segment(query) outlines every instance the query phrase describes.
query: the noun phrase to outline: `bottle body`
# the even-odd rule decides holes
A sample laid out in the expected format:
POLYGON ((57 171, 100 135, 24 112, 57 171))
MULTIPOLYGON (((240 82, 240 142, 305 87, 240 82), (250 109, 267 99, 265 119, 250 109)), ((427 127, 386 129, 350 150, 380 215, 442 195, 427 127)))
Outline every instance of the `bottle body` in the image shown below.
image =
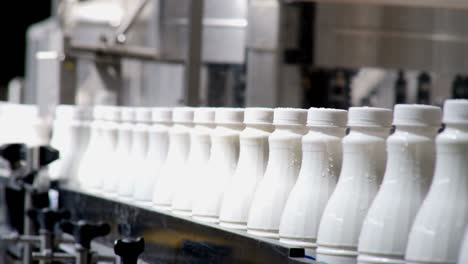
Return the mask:
POLYGON ((148 146, 148 126, 145 124, 139 123, 141 124, 135 124, 132 129, 132 143, 130 149, 130 155, 128 161, 127 168, 128 169, 124 170, 125 175, 123 175, 119 184, 119 197, 125 200, 131 200, 135 190, 135 183, 140 175, 141 175, 145 172, 144 161, 148 146))
POLYGON ((69 173, 68 167, 69 167, 70 156, 74 153, 74 149, 72 148, 76 139, 75 132, 75 128, 76 124, 71 120, 66 121, 56 120, 53 125, 53 133, 52 138, 50 144, 53 148, 57 149, 60 153, 60 158, 49 165, 49 175, 52 180, 62 180, 69 176, 65 174, 69 173))
POLYGON ((116 145, 117 137, 117 124, 114 122, 106 121, 101 128, 100 148, 96 150, 97 159, 94 165, 93 177, 89 178, 89 187, 94 191, 101 191, 109 178, 114 176, 109 174, 109 169, 113 164, 113 159, 116 145))
POLYGON ((463 234, 468 222, 468 129, 466 125, 462 129, 454 128, 448 125, 442 134, 437 135, 436 144, 437 157, 434 177, 428 193, 421 206, 417 214, 409 235, 408 244, 405 257, 407 263, 435 262, 446 263, 456 263, 463 234))
POLYGON ((431 182, 435 164, 435 150, 434 139, 438 128, 429 127, 406 129, 397 128, 396 132, 388 138, 387 143, 388 160, 384 179, 379 191, 364 221, 359 241, 359 263, 404 263, 404 255, 406 248, 408 235, 415 216, 429 188, 431 182))
POLYGON ((263 177, 266 167, 268 159, 268 138, 272 130, 271 126, 267 126, 262 129, 252 127, 248 127, 240 133, 240 150, 238 163, 231 182, 224 193, 220 214, 220 225, 231 228, 243 230, 247 230, 247 223, 249 210, 257 185, 263 177))
POLYGON ((133 196, 136 201, 145 204, 150 205, 152 201, 155 183, 162 166, 166 158, 169 142, 169 138, 168 133, 170 126, 162 124, 157 124, 148 129, 148 150, 143 163, 143 168, 141 176, 135 182, 135 188, 133 196))
POLYGON ((385 142, 387 136, 389 132, 387 128, 356 128, 352 127, 350 132, 343 140, 343 162, 339 180, 321 218, 317 241, 318 246, 317 251, 317 260, 332 263, 336 261, 344 263, 356 263, 358 241, 363 221, 374 198, 378 190, 384 172, 386 159, 385 142))
POLYGON ((78 122, 77 121, 76 126, 73 126, 74 134, 74 141, 75 146, 71 148, 75 151, 70 156, 70 171, 69 169, 70 177, 70 184, 77 187, 79 184, 78 170, 79 170, 85 152, 90 140, 91 130, 90 128, 92 123, 88 120, 82 120, 78 122))
POLYGON ((102 146, 103 130, 102 121, 97 120, 91 123, 91 127, 90 138, 82 159, 78 171, 78 179, 81 188, 85 189, 89 189, 91 186, 91 178, 98 177, 96 167, 99 167, 98 161, 102 157, 101 154, 102 146))
POLYGON ((237 164, 239 153, 239 136, 242 126, 226 127, 217 125, 211 136, 211 149, 205 177, 202 180, 202 185, 194 201, 192 214, 195 219, 208 222, 217 223, 219 216, 223 194, 227 186, 231 179, 237 164))
POLYGON ((190 136, 190 148, 187 160, 187 165, 184 172, 182 174, 181 186, 176 188, 172 205, 172 211, 177 214, 186 216, 190 216, 192 213, 192 207, 193 201, 199 189, 203 188, 200 183, 200 179, 202 179, 207 169, 211 148, 211 135, 213 126, 207 125, 205 126, 197 125, 191 133, 190 136))
POLYGON ((190 143, 190 132, 191 126, 184 124, 176 124, 169 130, 169 147, 166 160, 161 169, 161 173, 156 182, 152 201, 155 208, 163 210, 170 210, 171 208, 173 196, 175 190, 180 182, 179 183, 180 176, 184 171, 189 151, 190 143))
POLYGON ((293 246, 306 247, 306 253, 315 255, 317 235, 321 217, 328 201, 336 185, 341 168, 342 154, 341 140, 344 135, 344 128, 321 128, 315 128, 302 138, 302 164, 298 179, 289 196, 282 215, 279 233, 280 235, 280 242, 293 246))
POLYGON ((132 169, 129 163, 130 159, 130 153, 132 148, 133 138, 133 124, 125 122, 119 125, 117 131, 117 144, 115 152, 114 161, 114 166, 110 167, 111 171, 110 173, 112 176, 109 182, 110 183, 105 186, 104 190, 108 196, 114 197, 115 196, 120 196, 120 192, 124 191, 127 185, 128 181, 128 175, 132 174, 132 169))
POLYGON ((249 213, 247 228, 249 233, 264 237, 279 238, 279 227, 281 215, 288 196, 297 179, 300 170, 302 154, 301 149, 301 139, 305 132, 304 127, 296 128, 286 128, 279 127, 269 136, 269 158, 265 174, 258 187, 255 193, 249 213))

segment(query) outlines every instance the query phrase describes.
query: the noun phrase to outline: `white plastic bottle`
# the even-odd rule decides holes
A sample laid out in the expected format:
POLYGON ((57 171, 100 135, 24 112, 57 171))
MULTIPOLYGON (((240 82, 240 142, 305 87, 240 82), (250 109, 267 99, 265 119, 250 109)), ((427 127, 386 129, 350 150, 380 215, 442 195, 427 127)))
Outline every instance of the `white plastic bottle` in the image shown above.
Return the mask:
POLYGON ((60 153, 60 158, 52 163, 49 167, 49 175, 52 180, 57 180, 66 178, 68 172, 65 167, 67 167, 66 160, 69 160, 68 156, 72 155, 73 151, 71 147, 73 144, 73 131, 72 124, 75 117, 75 107, 71 105, 58 105, 55 110, 55 117, 53 123, 52 136, 50 144, 53 148, 57 149, 60 153))
POLYGON ((302 156, 301 147, 301 140, 306 131, 307 110, 303 109, 283 108, 276 108, 274 111, 274 122, 275 130, 269 137, 269 154, 268 161, 265 173, 255 192, 249 214, 247 226, 248 233, 259 236, 279 239, 279 228, 281 216, 289 194, 297 179, 300 169, 302 156))
POLYGON ((120 117, 121 121, 117 127, 117 141, 114 158, 114 166, 111 167, 109 174, 113 176, 109 178, 108 184, 105 184, 104 191, 107 196, 114 197, 118 196, 121 184, 123 190, 127 185, 129 180, 132 180, 127 176, 132 174, 133 170, 129 161, 131 160, 130 153, 132 148, 133 138, 133 129, 136 117, 135 116, 135 109, 132 107, 120 107, 120 117))
POLYGON ((468 226, 465 232, 464 239, 460 248, 459 251, 460 252, 457 264, 464 264, 468 263, 468 226))
POLYGON ((195 125, 190 134, 190 149, 185 170, 180 179, 181 184, 176 188, 172 204, 172 212, 179 215, 186 216, 191 216, 192 212, 192 203, 198 189, 202 187, 200 183, 204 173, 210 156, 211 142, 211 134, 215 126, 214 119, 215 109, 202 107, 203 108, 196 108, 194 112, 194 121, 195 125))
POLYGON ((369 208, 377 192, 384 173, 386 158, 385 143, 390 131, 392 116, 392 111, 388 109, 365 107, 350 107, 348 114, 348 124, 350 131, 348 135, 343 138, 343 163, 338 182, 335 189, 326 206, 320 222, 317 240, 317 260, 328 263, 357 263, 357 247, 362 224, 369 208))
POLYGON ((157 179, 154 190, 153 197, 153 207, 160 210, 170 210, 172 205, 172 201, 175 190, 182 184, 179 180, 184 171, 186 165, 190 147, 190 133, 193 127, 193 120, 194 108, 186 107, 177 107, 173 109, 173 126, 169 131, 169 147, 166 160, 157 179))
POLYGON ((298 179, 290 194, 281 218, 279 233, 281 242, 294 247, 305 247, 307 255, 315 256, 317 235, 321 217, 328 201, 336 185, 341 168, 342 154, 341 140, 345 135, 347 115, 347 111, 335 109, 317 108, 311 108, 308 112, 308 117, 307 124, 309 131, 302 139, 302 157, 301 168, 298 179))
POLYGON ((217 108, 215 114, 216 127, 211 136, 211 152, 205 177, 202 181, 203 185, 196 196, 193 205, 192 217, 197 220, 212 223, 218 222, 222 198, 226 188, 230 181, 237 164, 239 153, 239 135, 243 128, 244 110, 239 108, 217 108))
POLYGON ((133 125, 132 132, 132 142, 127 166, 128 166, 126 170, 124 170, 125 174, 120 178, 118 194, 120 199, 127 200, 131 200, 136 190, 135 191, 136 182, 140 180, 145 173, 145 159, 148 148, 148 133, 152 117, 151 108, 143 107, 137 107, 134 109, 135 113, 135 121, 137 122, 133 125))
POLYGON ((231 182, 228 186, 224 194, 220 214, 220 225, 226 227, 241 230, 247 230, 247 221, 252 199, 258 184, 263 177, 266 167, 268 159, 268 138, 273 130, 273 109, 269 108, 246 108, 244 115, 244 123, 246 127, 240 134, 240 151, 238 163, 231 182))
POLYGON ((98 177, 97 173, 94 169, 101 159, 100 152, 102 148, 102 132, 103 124, 105 123, 104 118, 105 106, 94 106, 93 111, 93 120, 91 126, 90 138, 82 159, 79 166, 77 175, 79 184, 81 189, 86 190, 89 186, 90 182, 89 179, 93 177, 98 177))
POLYGON ((152 108, 152 120, 153 124, 147 128, 148 138, 148 148, 143 165, 143 170, 141 171, 141 175, 137 175, 137 179, 135 181, 135 187, 133 196, 135 201, 140 204, 146 206, 151 206, 154 191, 155 183, 162 166, 165 161, 169 144, 169 137, 168 133, 172 123, 172 110, 169 108, 164 108, 152 108))
POLYGON ((89 142, 90 136, 92 113, 92 108, 88 106, 77 106, 75 110, 76 112, 76 117, 72 125, 72 138, 71 155, 68 156, 70 160, 65 162, 70 165, 65 166, 69 174, 69 185, 72 187, 78 187, 79 184, 78 179, 78 170, 80 166, 84 153, 89 142))
POLYGON ((104 122, 102 123, 101 132, 101 142, 100 149, 97 150, 97 157, 99 157, 93 168, 93 177, 89 178, 89 187, 91 191, 101 193, 104 185, 106 185, 110 177, 115 177, 110 172, 113 165, 114 167, 113 159, 116 147, 117 139, 117 133, 118 123, 120 120, 120 109, 115 106, 105 106, 104 109, 103 118, 104 122))
POLYGON ((429 188, 434 171, 435 159, 435 145, 434 140, 441 125, 441 111, 439 107, 423 105, 396 105, 394 111, 394 119, 393 124, 396 128, 395 132, 387 139, 387 154, 388 158, 385 175, 381 187, 374 200, 363 223, 358 249, 359 254, 358 263, 404 263, 404 258, 409 232, 415 216, 429 188))
POLYGON ((443 132, 436 137, 436 161, 434 177, 428 193, 417 214, 410 232, 405 257, 406 263, 456 263, 464 233, 468 223, 468 100, 447 100, 444 105, 443 120, 446 126, 443 132))

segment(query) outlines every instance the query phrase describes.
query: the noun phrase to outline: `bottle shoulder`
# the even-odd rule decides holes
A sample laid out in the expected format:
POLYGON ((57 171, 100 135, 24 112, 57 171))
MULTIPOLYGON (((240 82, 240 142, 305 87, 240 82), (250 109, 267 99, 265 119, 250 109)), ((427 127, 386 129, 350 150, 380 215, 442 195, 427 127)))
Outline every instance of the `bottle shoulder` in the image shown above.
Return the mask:
POLYGON ((431 142, 435 142, 436 132, 430 132, 422 134, 423 133, 411 133, 404 131, 400 131, 396 130, 393 134, 389 136, 387 141, 388 143, 399 144, 399 143, 404 144, 418 143, 431 142))
POLYGON ((309 131, 307 134, 302 137, 302 139, 303 143, 307 143, 326 142, 341 142, 341 139, 342 141, 344 135, 336 135, 313 131, 309 131))

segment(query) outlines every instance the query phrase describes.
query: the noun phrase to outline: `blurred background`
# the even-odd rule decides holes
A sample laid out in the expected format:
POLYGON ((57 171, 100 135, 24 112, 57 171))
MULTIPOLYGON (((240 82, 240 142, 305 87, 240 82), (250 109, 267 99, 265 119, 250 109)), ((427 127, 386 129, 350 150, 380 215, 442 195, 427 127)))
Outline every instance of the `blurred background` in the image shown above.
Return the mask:
POLYGON ((460 0, 437 1, 347 0, 170 0, 54 0, 50 1, 8 1, 1 10, 15 15, 1 17, 6 40, 2 42, 4 53, 1 61, 0 82, 1 99, 12 102, 38 104, 42 115, 51 115, 56 104, 100 104, 142 106, 202 105, 207 106, 325 107, 344 108, 354 105, 391 107, 396 103, 426 103, 440 105, 446 98, 468 98, 468 4, 460 0))

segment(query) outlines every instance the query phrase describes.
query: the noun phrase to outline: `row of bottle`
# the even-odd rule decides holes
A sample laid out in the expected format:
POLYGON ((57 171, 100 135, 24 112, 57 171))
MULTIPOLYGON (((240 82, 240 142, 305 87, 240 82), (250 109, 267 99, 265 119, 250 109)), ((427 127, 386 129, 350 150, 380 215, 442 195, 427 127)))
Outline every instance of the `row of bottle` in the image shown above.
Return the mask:
POLYGON ((392 124, 397 127, 391 136, 392 112, 386 108, 352 107, 349 111, 330 109, 277 109, 253 108, 242 109, 222 108, 123 108, 99 106, 94 108, 92 123, 86 109, 58 106, 53 144, 65 152, 62 161, 52 168, 51 174, 58 176, 71 175, 72 179, 77 179, 85 189, 182 215, 234 229, 244 230, 254 235, 279 239, 282 243, 305 248, 319 260, 331 263, 403 263, 405 255, 408 262, 421 263, 434 262, 455 263, 468 215, 468 100, 449 100, 445 103, 443 120, 446 127, 434 143, 441 121, 441 112, 438 107, 419 105, 396 105, 392 124), (88 145, 86 132, 91 126, 91 133, 88 145), (71 126, 66 125, 67 120, 73 120, 71 126), (345 137, 346 126, 351 130, 345 137))

